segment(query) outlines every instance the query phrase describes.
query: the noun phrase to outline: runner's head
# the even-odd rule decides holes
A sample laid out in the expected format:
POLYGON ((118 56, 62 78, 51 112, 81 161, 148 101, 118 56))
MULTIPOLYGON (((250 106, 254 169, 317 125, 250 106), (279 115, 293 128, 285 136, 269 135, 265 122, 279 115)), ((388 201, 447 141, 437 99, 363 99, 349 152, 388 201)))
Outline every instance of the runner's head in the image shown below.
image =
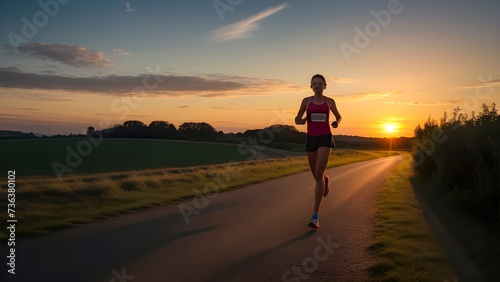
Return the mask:
POLYGON ((319 74, 315 74, 311 79, 311 89, 317 94, 322 93, 325 88, 326 90, 327 83, 326 85, 326 80, 323 75, 319 74))

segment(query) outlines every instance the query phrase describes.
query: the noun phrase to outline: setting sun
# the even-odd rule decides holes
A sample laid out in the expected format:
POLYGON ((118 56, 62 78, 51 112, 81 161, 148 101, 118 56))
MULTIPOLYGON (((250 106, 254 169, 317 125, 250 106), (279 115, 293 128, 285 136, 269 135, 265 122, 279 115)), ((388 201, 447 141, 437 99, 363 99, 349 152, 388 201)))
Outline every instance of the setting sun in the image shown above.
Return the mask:
POLYGON ((385 132, 389 133, 393 133, 397 131, 397 129, 399 126, 399 124, 393 123, 387 123, 382 125, 385 130, 385 132))

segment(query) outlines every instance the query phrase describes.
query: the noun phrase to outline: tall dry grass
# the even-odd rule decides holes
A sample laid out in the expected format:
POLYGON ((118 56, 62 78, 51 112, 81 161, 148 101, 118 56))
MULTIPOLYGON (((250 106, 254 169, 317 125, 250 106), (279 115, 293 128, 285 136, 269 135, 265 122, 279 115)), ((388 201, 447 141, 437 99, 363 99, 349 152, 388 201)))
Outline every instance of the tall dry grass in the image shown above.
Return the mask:
MULTIPOLYGON (((257 160, 204 166, 107 173, 74 175, 66 176, 61 180, 51 177, 23 177, 17 179, 16 197, 17 201, 16 216, 20 223, 16 231, 18 236, 44 234, 79 223, 85 223, 116 215, 174 202, 205 192, 207 185, 216 184, 216 193, 263 181, 309 170, 306 157, 288 158, 257 160)), ((330 167, 397 154, 397 152, 371 151, 335 150, 331 156, 330 167)), ((0 236, 2 240, 6 239, 6 234, 3 230, 0 236)), ((5 214, 0 214, 0 220, 6 220, 5 214)))

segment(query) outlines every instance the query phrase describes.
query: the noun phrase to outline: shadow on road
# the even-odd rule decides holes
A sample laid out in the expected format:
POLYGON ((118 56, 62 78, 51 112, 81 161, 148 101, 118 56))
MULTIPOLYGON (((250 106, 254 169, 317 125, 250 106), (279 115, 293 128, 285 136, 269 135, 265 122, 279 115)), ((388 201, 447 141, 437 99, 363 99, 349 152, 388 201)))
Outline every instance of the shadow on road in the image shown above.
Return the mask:
POLYGON ((15 281, 94 281, 110 274, 113 269, 120 270, 126 265, 145 257, 154 251, 174 241, 213 230, 220 226, 211 226, 180 232, 171 232, 175 230, 167 230, 167 223, 173 220, 172 215, 154 220, 143 222, 120 228, 116 228, 109 231, 96 234, 80 234, 73 236, 47 238, 43 245, 36 242, 19 247, 19 263, 31 271, 20 273, 15 281))
POLYGON ((236 265, 232 266, 230 271, 226 271, 222 273, 215 275, 207 280, 214 281, 228 281, 232 279, 235 275, 243 270, 250 265, 257 263, 263 260, 268 255, 299 241, 305 240, 313 236, 318 230, 310 230, 299 236, 282 243, 275 246, 262 251, 246 259, 239 261, 236 265))

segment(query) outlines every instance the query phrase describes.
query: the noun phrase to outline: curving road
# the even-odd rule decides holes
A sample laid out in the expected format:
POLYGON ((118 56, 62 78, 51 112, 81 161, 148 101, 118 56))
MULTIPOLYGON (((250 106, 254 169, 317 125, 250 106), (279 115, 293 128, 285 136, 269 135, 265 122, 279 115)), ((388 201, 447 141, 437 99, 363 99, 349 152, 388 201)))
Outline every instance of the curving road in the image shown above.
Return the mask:
MULTIPOLYGON (((385 175, 401 160, 402 156, 395 156, 343 166, 327 170, 331 180, 331 194, 323 201, 320 213, 321 230, 313 231, 306 226, 312 212, 314 183, 310 173, 301 173, 219 194, 212 198, 205 198, 206 208, 201 200, 195 203, 191 200, 182 201, 184 210, 193 212, 187 224, 181 213, 178 205, 165 206, 105 220, 60 232, 53 236, 36 239, 18 241, 16 252, 16 275, 10 275, 4 269, 0 275, 0 281, 109 281, 113 282, 136 281, 303 281, 365 281, 370 279, 364 269, 370 265, 372 259, 365 249, 370 245, 373 231, 376 194, 385 180, 385 175), (202 209, 195 209, 195 204, 202 209)), ((2 257, 7 252, 2 245, 2 257)))

